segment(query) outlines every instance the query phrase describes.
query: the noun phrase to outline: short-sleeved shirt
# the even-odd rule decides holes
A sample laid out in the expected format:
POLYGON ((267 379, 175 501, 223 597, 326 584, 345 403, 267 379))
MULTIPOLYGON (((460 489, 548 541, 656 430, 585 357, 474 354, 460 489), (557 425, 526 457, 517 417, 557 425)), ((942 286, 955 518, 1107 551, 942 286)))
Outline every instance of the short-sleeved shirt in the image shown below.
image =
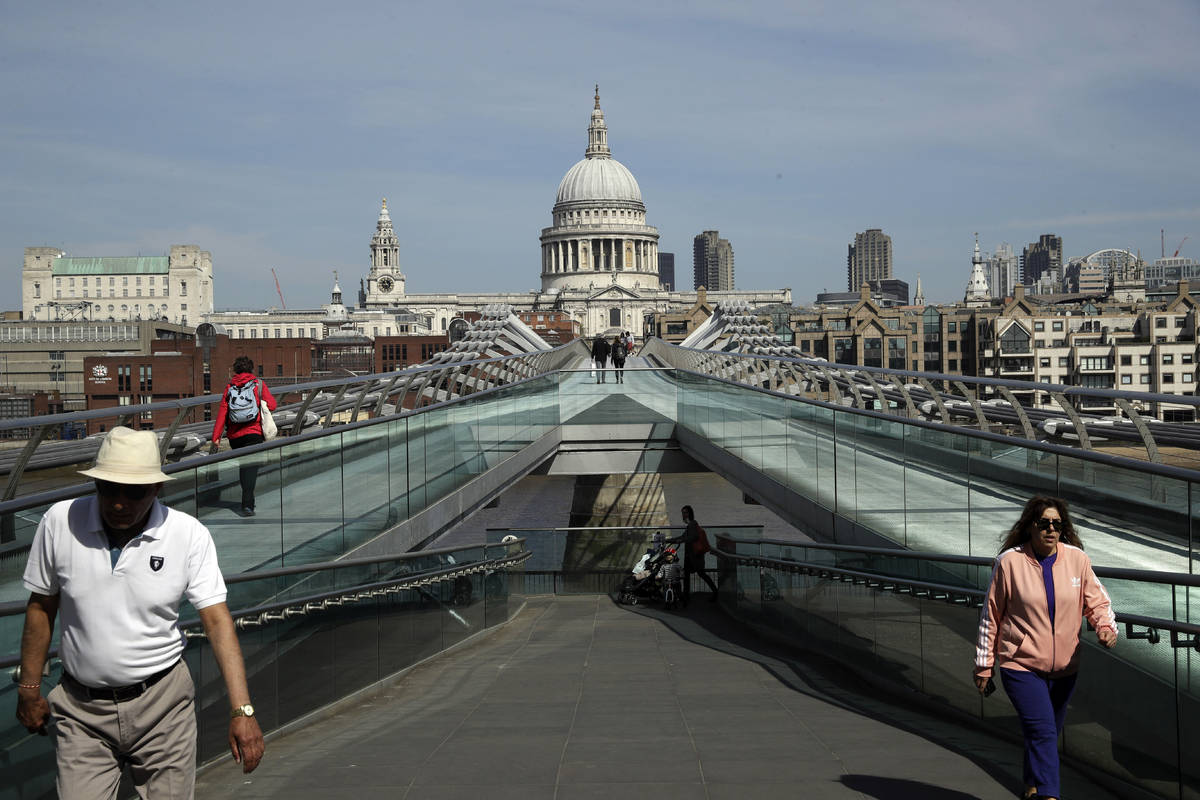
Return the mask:
POLYGON ((184 595, 197 610, 225 601, 226 589, 218 564, 215 547, 209 531, 197 519, 155 501, 143 532, 129 542, 113 564, 96 497, 91 496, 54 504, 43 517, 32 544, 23 580, 25 588, 34 593, 60 596, 58 617, 62 630, 60 653, 66 671, 82 683, 94 687, 119 687, 136 683, 172 665, 181 655, 186 642, 179 626, 179 606, 184 595))

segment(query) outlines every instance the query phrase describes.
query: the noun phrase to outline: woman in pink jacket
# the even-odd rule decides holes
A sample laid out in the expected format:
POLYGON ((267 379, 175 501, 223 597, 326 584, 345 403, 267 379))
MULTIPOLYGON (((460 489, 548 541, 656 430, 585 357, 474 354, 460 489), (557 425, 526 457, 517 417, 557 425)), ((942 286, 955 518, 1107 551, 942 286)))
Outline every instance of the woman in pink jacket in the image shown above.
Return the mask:
POLYGON ((975 685, 985 697, 992 689, 995 668, 1019 716, 1024 736, 1024 798, 1059 798, 1058 736, 1062 731, 1067 704, 1074 688, 1079 662, 1081 618, 1086 617, 1096 630, 1100 643, 1111 648, 1117 640, 1117 628, 1109 597, 1095 575, 1072 524, 1066 503, 1058 498, 1032 497, 1008 534, 996 560, 980 620, 974 673, 975 685))

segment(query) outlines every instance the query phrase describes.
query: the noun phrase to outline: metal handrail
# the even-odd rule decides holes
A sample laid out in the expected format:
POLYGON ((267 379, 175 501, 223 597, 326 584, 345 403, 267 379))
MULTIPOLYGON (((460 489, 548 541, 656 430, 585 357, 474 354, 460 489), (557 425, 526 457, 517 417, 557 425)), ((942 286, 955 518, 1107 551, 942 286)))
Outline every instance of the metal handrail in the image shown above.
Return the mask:
MULTIPOLYGON (((346 423, 333 430, 321 427, 242 448, 238 450, 191 457, 186 462, 163 464, 162 469, 166 473, 186 472, 197 467, 232 459, 243 458, 256 452, 274 449, 291 444, 359 428, 393 421, 439 410, 468 402, 476 402, 482 397, 541 379, 548 373, 542 373, 508 383, 412 409, 398 409, 394 415, 377 417, 346 423)), ((0 500, 0 515, 76 497, 89 493, 92 489, 88 482, 0 500)), ((187 401, 166 401, 165 405, 170 405, 187 401)), ((127 406, 122 409, 134 409, 139 407, 127 406)), ((206 421, 205 426, 211 427, 211 423, 206 421)), ((343 404, 352 402, 344 399, 343 404)), ((363 385, 370 387, 369 381, 363 385)))
MULTIPOLYGON (((715 556, 751 566, 765 567, 850 581, 874 590, 895 592, 905 589, 904 593, 959 605, 968 604, 975 608, 982 607, 987 591, 974 588, 939 583, 901 576, 890 575, 798 561, 714 551, 715 556)), ((1171 633, 1170 642, 1173 648, 1193 648, 1200 652, 1200 624, 1117 612, 1115 616, 1116 621, 1126 626, 1127 638, 1145 639, 1152 644, 1158 642, 1157 631, 1167 631, 1171 633), (1133 626, 1146 627, 1145 632, 1133 632, 1133 626)))
MULTIPOLYGON (((935 561, 991 568, 995 562, 995 557, 969 556, 950 554, 932 553, 903 549, 810 542, 802 542, 770 539, 754 540, 729 538, 733 543, 754 544, 766 544, 791 547, 800 547, 841 552, 863 553, 869 555, 879 555, 907 559, 935 561)), ((1194 587, 1200 587, 1200 574, 1094 566, 1093 571, 1100 577, 1149 583, 1194 587)), ((785 563, 799 563, 784 559, 780 559, 785 563)))
MULTIPOLYGON (((286 386, 283 394, 299 394, 302 399, 297 403, 279 407, 274 414, 282 416, 294 413, 295 419, 279 426, 297 435, 304 426, 311 405, 313 412, 323 412, 325 427, 330 426, 335 412, 353 411, 356 422, 367 395, 381 394, 374 406, 380 412, 389 396, 396 395, 392 417, 502 387, 508 387, 552 372, 579 358, 583 350, 577 340, 550 350, 414 366, 401 371, 314 381, 286 386), (323 390, 336 388, 335 397, 313 404, 323 390), (480 389, 476 376, 482 370, 487 370, 486 388, 480 389), (411 400, 412 409, 404 409, 405 402, 411 400), (346 390, 356 386, 354 393, 346 390)), ((220 393, 188 398, 0 421, 0 430, 36 430, 10 467, 0 499, 9 501, 15 496, 23 472, 49 433, 64 424, 116 418, 117 424, 125 424, 145 413, 174 411, 172 424, 158 432, 162 434, 160 452, 163 462, 176 434, 191 434, 208 442, 212 421, 182 423, 189 411, 221 400, 220 393)), ((99 443, 93 440, 72 440, 72 455, 78 456, 81 443, 85 450, 97 448, 99 443)), ((66 458, 62 463, 77 463, 81 458, 66 458)))
MULTIPOLYGON (((524 562, 532 556, 532 552, 523 549, 518 552, 488 560, 476 561, 408 574, 391 579, 335 589, 319 593, 232 611, 231 615, 240 630, 274 621, 301 616, 333 606, 362 601, 383 593, 393 593, 463 576, 496 570, 524 562)), ((344 562, 330 562, 304 567, 288 568, 231 576, 229 582, 235 583, 294 574, 314 573, 344 566, 355 566, 402 561, 423 556, 444 554, 476 547, 445 548, 384 557, 349 559, 344 562)), ((205 634, 194 630, 201 622, 197 619, 180 624, 187 638, 202 638, 205 634)), ((10 616, 24 611, 25 603, 5 603, 0 610, 0 616, 10 616)), ((0 658, 0 669, 20 665, 20 655, 0 658)), ((523 540, 503 544, 503 546, 523 545, 523 540)), ((57 648, 48 652, 48 658, 57 657, 57 648)))
MULTIPOLYGON (((524 547, 526 540, 518 536, 514 541, 426 549, 391 555, 352 558, 250 572, 235 573, 222 576, 227 586, 235 584, 300 574, 316 573, 343 568, 409 561, 427 557, 457 553, 467 550, 494 548, 519 544, 524 547)), ((26 604, 23 600, 0 603, 0 618, 24 612, 26 604)))
POLYGON ((932 404, 921 412, 932 417, 935 409, 944 424, 951 424, 958 411, 947 406, 962 402, 970 411, 962 416, 985 431, 993 424, 1020 427, 1024 441, 1033 441, 1032 416, 1047 435, 1056 436, 1061 432, 1078 436, 1081 451, 1091 452, 1090 435, 1143 443, 1150 463, 1161 463, 1160 444, 1177 444, 1180 437, 1193 449, 1200 448, 1200 436, 1193 426, 1155 421, 1151 427, 1133 406, 1142 402, 1200 407, 1200 397, 1080 387, 834 363, 827 360, 777 355, 701 350, 669 345, 659 339, 649 339, 642 349, 656 361, 685 371, 793 398, 799 393, 808 401, 820 401, 819 392, 822 384, 836 407, 840 387, 849 389, 858 411, 879 400, 886 411, 888 402, 896 402, 898 414, 904 408, 912 417, 914 393, 921 395, 920 402, 932 404), (1085 405, 1084 398, 1107 398, 1126 415, 1129 421, 1080 414, 1077 406, 1085 405), (1044 391, 1058 406, 1058 410, 1017 405, 1011 391, 1044 391), (982 390, 993 390, 1013 406, 981 401, 982 390), (958 389, 959 395, 933 391, 930 379, 958 389), (766 364, 765 368, 750 370, 745 365, 766 364), (1175 438, 1163 441, 1166 434, 1175 438))

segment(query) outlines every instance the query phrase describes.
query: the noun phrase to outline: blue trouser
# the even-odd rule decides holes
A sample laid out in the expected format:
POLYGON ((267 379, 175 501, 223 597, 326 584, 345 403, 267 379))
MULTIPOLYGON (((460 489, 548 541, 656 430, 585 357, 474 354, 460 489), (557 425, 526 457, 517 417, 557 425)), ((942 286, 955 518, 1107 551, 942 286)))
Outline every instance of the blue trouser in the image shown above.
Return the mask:
POLYGON ((1067 705, 1075 686, 1077 674, 1052 679, 1032 672, 1002 668, 998 670, 1002 683, 1019 717, 1024 737, 1024 781, 1027 786, 1035 786, 1039 794, 1054 797, 1060 796, 1060 775, 1057 742, 1063 727, 1067 705))

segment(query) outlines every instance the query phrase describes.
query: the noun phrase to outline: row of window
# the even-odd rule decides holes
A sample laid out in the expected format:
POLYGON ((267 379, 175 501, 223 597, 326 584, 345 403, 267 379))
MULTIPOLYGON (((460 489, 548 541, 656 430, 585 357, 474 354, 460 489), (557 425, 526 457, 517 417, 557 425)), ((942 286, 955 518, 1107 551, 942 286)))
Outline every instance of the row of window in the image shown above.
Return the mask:
POLYGON ((46 325, 26 326, 18 325, 0 325, 0 342, 87 341, 94 342, 138 340, 139 327, 132 325, 110 324, 89 324, 85 325, 46 325))

